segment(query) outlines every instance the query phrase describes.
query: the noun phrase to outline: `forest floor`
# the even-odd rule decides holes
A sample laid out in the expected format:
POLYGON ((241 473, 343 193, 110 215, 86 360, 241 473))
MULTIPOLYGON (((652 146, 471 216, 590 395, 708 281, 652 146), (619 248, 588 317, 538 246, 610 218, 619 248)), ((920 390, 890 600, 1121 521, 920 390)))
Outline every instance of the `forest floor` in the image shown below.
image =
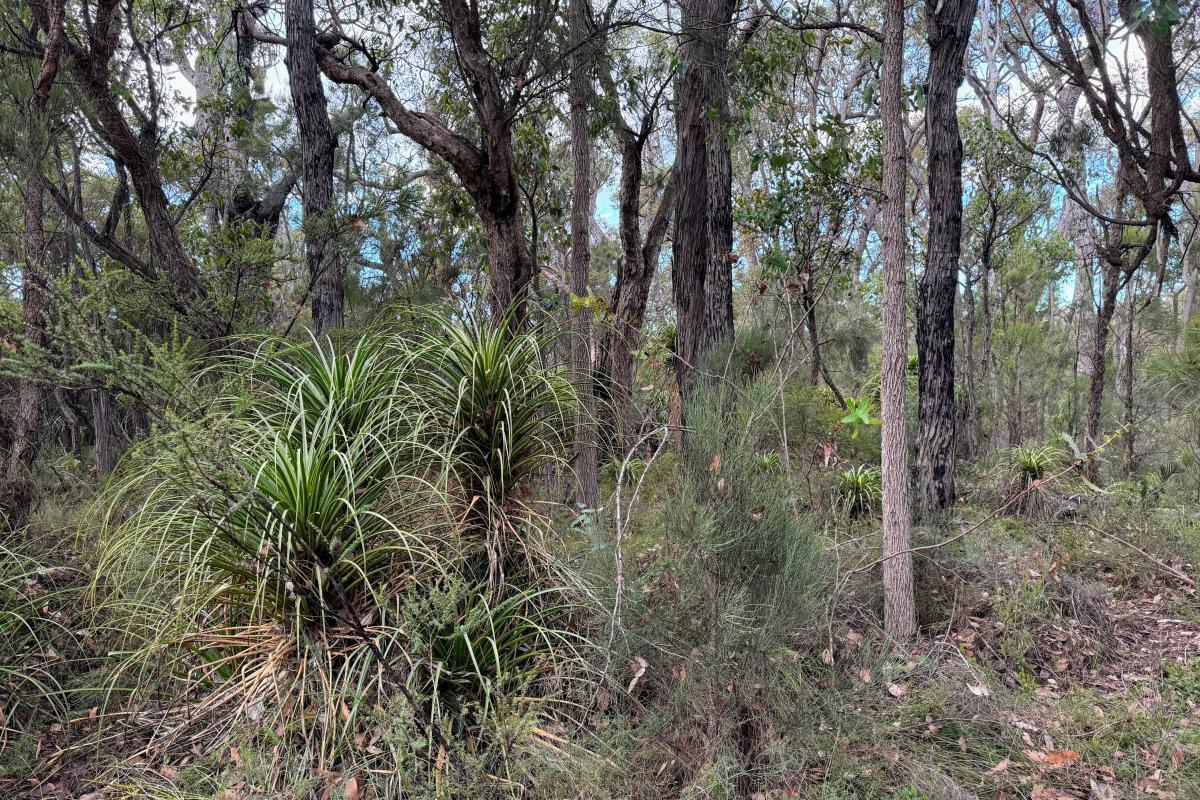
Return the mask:
MULTIPOLYGON (((876 632, 870 573, 856 586, 852 581, 830 612, 826 648, 798 655, 825 699, 795 713, 812 719, 804 767, 752 798, 815 798, 821 800, 1011 798, 1042 800, 1137 798, 1200 798, 1200 604, 1194 587, 1197 521, 1193 511, 1161 513, 1127 509, 1102 520, 1042 522, 1000 517, 951 547, 930 551, 918 560, 923 636, 903 653, 882 644, 876 632)), ((0 797, 111 800, 145 796, 146 780, 157 786, 155 798, 275 798, 238 773, 238 747, 222 740, 214 750, 121 764, 119 750, 95 746, 98 727, 91 701, 80 701, 69 725, 55 722, 28 736, 9 735, 0 762, 0 797), (207 764, 224 775, 215 794, 180 789, 176 774, 190 765, 207 764), (117 789, 113 775, 142 777, 122 785, 144 787, 117 789)), ((24 596, 39 599, 41 613, 71 630, 87 627, 80 605, 90 574, 87 540, 74 543, 59 529, 61 548, 41 554, 39 566, 21 585, 24 596)), ((23 654, 30 669, 53 667, 56 653, 43 651, 23 654)), ((326 800, 350 797, 335 786, 310 796, 326 800)), ((618 796, 580 786, 578 797, 618 796)), ((53 514, 39 523, 52 535, 60 517, 53 514)), ((643 550, 635 562, 643 565, 654 556, 643 550)), ((90 668, 101 668, 104 654, 97 652, 90 668)), ((0 724, 8 701, 0 696, 0 724)), ((863 539, 860 529, 846 541, 863 539)), ((869 547, 855 555, 871 558, 869 547)))

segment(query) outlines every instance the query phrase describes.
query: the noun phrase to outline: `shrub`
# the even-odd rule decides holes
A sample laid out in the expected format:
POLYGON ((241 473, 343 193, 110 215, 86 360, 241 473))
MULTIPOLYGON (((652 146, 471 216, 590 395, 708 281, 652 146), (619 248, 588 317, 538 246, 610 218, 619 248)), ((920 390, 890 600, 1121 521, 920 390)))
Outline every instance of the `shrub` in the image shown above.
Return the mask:
POLYGON ((563 684, 540 682, 550 662, 562 673, 579 659, 580 640, 562 630, 564 600, 542 589, 534 571, 506 569, 509 538, 528 535, 535 519, 527 480, 554 459, 570 398, 567 384, 540 362, 541 341, 535 334, 506 334, 502 325, 463 326, 435 317, 426 329, 395 334, 376 331, 345 352, 315 341, 303 347, 271 339, 196 378, 212 392, 209 414, 145 441, 131 455, 102 504, 103 542, 94 595, 124 621, 125 657, 108 679, 115 696, 157 700, 157 749, 186 743, 195 732, 266 730, 287 744, 298 773, 407 759, 412 780, 456 781, 472 768, 481 776, 503 774, 499 763, 551 707, 538 698, 563 691, 563 684), (367 744, 384 708, 397 744, 389 754, 367 744), (479 538, 486 540, 486 563, 474 557, 479 538), (499 579, 510 572, 522 578, 519 585, 499 579))

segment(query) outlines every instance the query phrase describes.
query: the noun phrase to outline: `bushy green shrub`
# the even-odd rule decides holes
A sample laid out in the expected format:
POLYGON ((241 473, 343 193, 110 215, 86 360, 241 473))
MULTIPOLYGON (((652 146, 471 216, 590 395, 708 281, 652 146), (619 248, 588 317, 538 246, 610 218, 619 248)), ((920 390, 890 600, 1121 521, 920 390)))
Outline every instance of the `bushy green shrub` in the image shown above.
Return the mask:
POLYGON ((762 457, 779 446, 778 430, 768 423, 778 402, 777 386, 766 379, 746 385, 725 383, 700 391, 686 409, 687 434, 681 457, 678 490, 662 508, 664 538, 640 574, 630 577, 618 626, 634 677, 629 690, 648 706, 640 733, 646 744, 632 758, 653 760, 662 745, 677 754, 671 779, 702 794, 742 793, 763 785, 788 756, 777 740, 793 721, 796 699, 790 689, 799 678, 795 653, 815 631, 823 583, 817 535, 809 518, 796 513, 794 492, 778 462, 762 457))
POLYGON ((366 765, 390 757, 411 761, 410 778, 449 785, 474 768, 492 776, 551 705, 540 702, 565 685, 540 682, 551 661, 560 676, 579 663, 579 638, 562 630, 565 599, 543 587, 553 568, 527 569, 539 520, 527 480, 564 451, 560 436, 572 397, 569 384, 540 360, 544 342, 534 333, 509 334, 501 323, 467 326, 432 316, 420 330, 373 331, 351 348, 268 340, 196 378, 212 387, 209 414, 145 441, 125 460, 122 473, 102 502, 103 540, 94 596, 124 622, 122 659, 108 679, 115 699, 179 697, 161 710, 159 749, 186 742, 190 732, 214 724, 230 732, 268 730, 288 745, 296 770, 328 770, 332 764, 366 765), (370 744, 370 730, 386 707, 399 737, 391 755, 370 744))

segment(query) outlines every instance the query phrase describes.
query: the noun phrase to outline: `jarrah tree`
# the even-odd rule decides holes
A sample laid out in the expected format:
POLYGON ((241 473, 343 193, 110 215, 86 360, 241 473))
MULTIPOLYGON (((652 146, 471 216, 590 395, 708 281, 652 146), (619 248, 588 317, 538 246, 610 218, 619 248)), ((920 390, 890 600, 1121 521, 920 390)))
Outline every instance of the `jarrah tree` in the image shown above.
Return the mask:
POLYGON ((303 171, 302 194, 308 290, 314 328, 317 334, 341 327, 344 321, 344 293, 345 275, 337 249, 336 223, 333 205, 335 138, 329 116, 321 72, 316 59, 316 30, 312 0, 287 0, 285 17, 287 48, 286 61, 293 107, 297 118, 303 171))
POLYGON ((916 631, 916 622, 909 499, 907 415, 906 403, 908 346, 907 327, 905 200, 908 162, 902 113, 902 82, 904 59, 904 0, 885 0, 880 83, 880 114, 883 130, 883 199, 882 224, 883 246, 883 333, 880 394, 883 419, 881 445, 883 551, 884 625, 886 634, 898 640, 909 639, 916 631))
POLYGON ((680 64, 675 90, 677 196, 675 204, 672 277, 677 316, 676 364, 680 389, 686 399, 697 377, 693 374, 707 351, 733 331, 732 276, 733 259, 732 174, 728 137, 729 121, 729 43, 736 3, 731 0, 685 0, 681 3, 680 64))
POLYGON ((963 61, 976 11, 976 0, 927 0, 925 9, 929 54, 929 69, 926 84, 926 136, 928 151, 928 245, 925 269, 918 283, 916 333, 919 367, 918 483, 923 510, 937 514, 953 505, 955 497, 954 473, 955 463, 955 302, 957 293, 962 217, 962 170, 963 150, 957 114, 958 89, 963 81, 963 61))

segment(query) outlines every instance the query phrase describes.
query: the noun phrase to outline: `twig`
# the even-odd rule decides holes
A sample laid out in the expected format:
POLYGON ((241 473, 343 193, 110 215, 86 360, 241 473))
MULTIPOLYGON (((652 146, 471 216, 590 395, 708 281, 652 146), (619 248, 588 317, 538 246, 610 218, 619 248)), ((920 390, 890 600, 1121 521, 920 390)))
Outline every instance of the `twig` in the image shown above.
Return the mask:
POLYGON ((1156 557, 1125 539, 1090 523, 1077 520, 1075 524, 1122 544, 1138 553, 1154 564, 1190 587, 1195 588, 1195 581, 1184 573, 1170 566, 1156 557))

